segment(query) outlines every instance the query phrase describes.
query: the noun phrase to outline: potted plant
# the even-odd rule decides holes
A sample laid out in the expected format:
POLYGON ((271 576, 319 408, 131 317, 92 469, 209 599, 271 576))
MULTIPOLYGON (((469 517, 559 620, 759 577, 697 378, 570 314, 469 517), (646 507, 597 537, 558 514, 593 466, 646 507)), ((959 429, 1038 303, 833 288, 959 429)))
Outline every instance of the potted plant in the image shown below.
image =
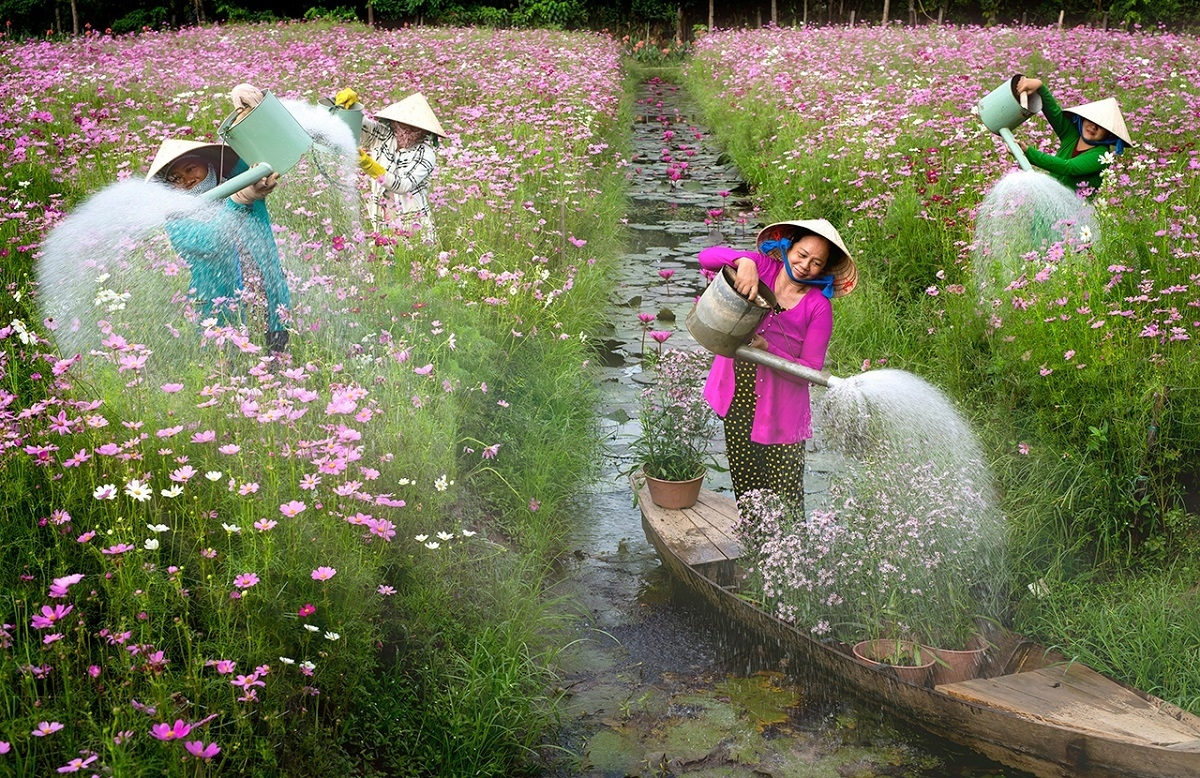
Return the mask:
POLYGON ((933 463, 917 449, 906 448, 862 461, 846 460, 844 468, 833 476, 824 506, 803 516, 770 492, 750 492, 741 498, 736 531, 746 553, 747 585, 760 594, 764 609, 821 639, 875 648, 880 660, 903 659, 902 640, 920 647, 923 663, 934 658, 934 684, 961 680, 981 668, 981 646, 972 645, 980 618, 993 620, 1002 613, 1005 588, 1003 518, 977 479, 933 463), (941 649, 972 650, 964 668, 950 673, 955 657, 941 649))
POLYGON ((672 350, 663 351, 654 364, 656 380, 644 390, 640 398, 638 418, 639 432, 629 446, 633 455, 633 468, 649 486, 652 500, 662 508, 687 508, 696 501, 706 469, 715 464, 708 448, 716 432, 716 417, 702 395, 710 358, 704 351, 672 350))

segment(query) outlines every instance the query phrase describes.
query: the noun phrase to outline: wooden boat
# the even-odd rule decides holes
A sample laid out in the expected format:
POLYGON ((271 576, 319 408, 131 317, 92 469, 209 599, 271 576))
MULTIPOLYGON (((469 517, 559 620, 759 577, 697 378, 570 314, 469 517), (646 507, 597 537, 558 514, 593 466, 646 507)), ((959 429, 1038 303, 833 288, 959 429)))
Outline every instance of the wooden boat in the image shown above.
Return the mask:
POLYGON ((855 657, 849 646, 819 641, 736 595, 735 583, 740 549, 731 529, 737 515, 734 501, 705 489, 694 507, 672 511, 653 505, 646 487, 636 488, 645 531, 670 575, 713 607, 762 639, 775 641, 787 651, 793 667, 802 666, 834 680, 858 696, 881 704, 894 714, 942 738, 956 742, 1001 763, 1044 777, 1179 778, 1200 776, 1200 718, 1165 701, 1119 683, 1042 646, 998 628, 988 636, 988 657, 977 679, 938 685, 918 685, 900 680, 888 665, 869 665, 855 657))

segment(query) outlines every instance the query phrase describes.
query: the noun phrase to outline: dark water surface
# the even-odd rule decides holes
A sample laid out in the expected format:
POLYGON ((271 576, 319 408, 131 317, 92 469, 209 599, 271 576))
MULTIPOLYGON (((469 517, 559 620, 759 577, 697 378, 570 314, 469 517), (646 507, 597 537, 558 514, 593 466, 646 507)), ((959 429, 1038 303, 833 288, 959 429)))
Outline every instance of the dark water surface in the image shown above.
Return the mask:
MULTIPOLYGON (((641 371, 641 352, 659 347, 644 335, 638 312, 657 315, 649 329, 673 332, 663 347, 699 348, 683 328, 684 317, 705 284, 694 259, 699 250, 717 241, 750 248, 759 223, 737 173, 709 143, 684 96, 671 85, 652 83, 641 86, 631 165, 633 201, 628 218, 631 240, 611 302, 613 329, 605 338, 602 422, 608 448, 601 474, 576 508, 580 528, 559 590, 583 616, 576 640, 566 651, 559 671, 567 702, 557 756, 545 775, 602 777, 643 776, 984 776, 1013 778, 1024 775, 932 738, 805 675, 805 670, 735 629, 673 589, 644 535, 625 472, 631 467, 628 443, 636 432, 636 399, 647 378, 641 371), (686 160, 686 173, 674 183, 669 172, 686 160), (668 281, 660 276, 661 270, 676 271, 668 281)), ((818 501, 828 457, 810 448, 806 488, 818 501)), ((710 473, 705 486, 728 491, 728 475, 710 473)))

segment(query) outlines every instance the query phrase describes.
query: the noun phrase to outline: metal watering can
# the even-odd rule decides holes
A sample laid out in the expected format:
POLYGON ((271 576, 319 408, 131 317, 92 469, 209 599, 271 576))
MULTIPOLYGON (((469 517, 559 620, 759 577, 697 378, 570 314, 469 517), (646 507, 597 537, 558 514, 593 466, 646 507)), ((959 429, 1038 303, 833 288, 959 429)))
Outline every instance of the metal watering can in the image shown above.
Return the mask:
POLYGON ((988 130, 1000 136, 1013 154, 1022 170, 1031 171, 1032 167, 1012 134, 1012 130, 1042 110, 1042 99, 1037 93, 1029 94, 1025 93, 1017 94, 1017 85, 1023 75, 1017 74, 999 86, 977 104, 978 115, 988 130))
POLYGON ((204 193, 203 197, 210 200, 219 200, 274 173, 287 173, 313 145, 313 140, 273 94, 268 91, 261 102, 249 111, 239 110, 229 115, 218 128, 218 135, 229 144, 242 160, 253 165, 249 170, 204 193))
POLYGON ((363 114, 364 107, 361 102, 356 102, 347 108, 336 105, 332 98, 319 98, 318 104, 326 109, 333 115, 347 125, 351 131, 356 146, 361 145, 363 114))
POLYGON ((707 287, 685 319, 685 328, 702 347, 721 356, 734 357, 766 366, 825 387, 834 386, 843 379, 824 374, 798 363, 747 345, 775 301, 774 293, 760 281, 758 295, 768 303, 766 307, 743 297, 733 286, 733 270, 726 265, 707 287))

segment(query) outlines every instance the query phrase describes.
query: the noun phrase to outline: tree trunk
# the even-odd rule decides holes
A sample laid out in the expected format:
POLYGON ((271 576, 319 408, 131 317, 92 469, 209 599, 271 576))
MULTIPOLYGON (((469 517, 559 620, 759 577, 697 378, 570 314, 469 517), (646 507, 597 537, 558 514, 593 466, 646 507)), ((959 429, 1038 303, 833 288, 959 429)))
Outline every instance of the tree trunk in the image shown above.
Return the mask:
POLYGON ((684 16, 681 3, 676 5, 676 40, 682 44, 684 40, 684 16))
POLYGON ((883 7, 882 17, 881 21, 881 25, 885 26, 888 24, 890 7, 890 0, 884 0, 883 7))
POLYGON ((715 0, 709 0, 708 9, 708 30, 711 32, 714 28, 714 4, 715 0))
POLYGON ((1060 31, 1063 29, 1064 10, 1060 10, 1057 26, 1060 31))
POLYGON ((761 30, 762 26, 762 21, 761 8, 756 8, 756 28, 761 30))
POLYGON ((73 29, 74 36, 78 36, 80 34, 80 30, 77 5, 76 0, 71 0, 70 6, 71 6, 73 29))
POLYGON ((194 0, 195 10, 197 23, 205 23, 206 19, 203 6, 203 0, 194 0))
POLYGON ((803 7, 803 13, 802 22, 804 26, 807 26, 808 20, 808 0, 804 0, 803 7))
POLYGON ((917 23, 917 17, 916 13, 915 0, 909 0, 908 5, 908 9, 909 23, 910 27, 915 27, 917 23))
POLYGON ((856 10, 852 9, 850 13, 850 17, 849 26, 854 28, 855 22, 856 10))
POLYGON ((368 0, 367 7, 367 25, 374 28, 373 4, 372 0, 368 0))
POLYGON ((771 22, 773 26, 778 26, 777 0, 771 0, 771 22))

